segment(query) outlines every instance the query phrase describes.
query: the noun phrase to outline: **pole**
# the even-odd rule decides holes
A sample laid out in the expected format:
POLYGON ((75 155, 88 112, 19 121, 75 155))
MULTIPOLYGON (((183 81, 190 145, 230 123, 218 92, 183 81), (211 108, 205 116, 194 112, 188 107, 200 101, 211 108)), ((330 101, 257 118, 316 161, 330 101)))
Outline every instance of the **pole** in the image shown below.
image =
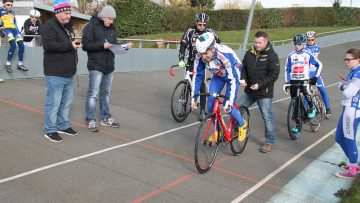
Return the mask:
POLYGON ((240 46, 240 50, 242 48, 243 52, 244 51, 246 50, 246 46, 247 44, 250 31, 253 17, 255 5, 256 4, 256 0, 253 0, 252 3, 250 10, 250 12, 248 18, 245 34, 242 46, 241 48, 240 46))

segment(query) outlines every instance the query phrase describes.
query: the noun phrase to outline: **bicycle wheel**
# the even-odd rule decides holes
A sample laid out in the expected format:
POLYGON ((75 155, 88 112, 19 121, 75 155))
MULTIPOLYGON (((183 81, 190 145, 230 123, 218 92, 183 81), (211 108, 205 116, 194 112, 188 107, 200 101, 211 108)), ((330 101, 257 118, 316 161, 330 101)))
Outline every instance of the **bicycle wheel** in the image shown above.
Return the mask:
POLYGON ((184 80, 182 80, 176 85, 172 94, 171 103, 171 112, 173 117, 175 121, 179 122, 183 122, 187 117, 191 111, 191 87, 188 81, 184 80))
POLYGON ((218 122, 215 125, 213 121, 215 117, 214 112, 206 117, 201 123, 198 130, 196 137, 194 155, 195 163, 196 169, 197 167, 198 172, 202 174, 207 172, 212 166, 215 161, 218 151, 220 134, 219 130, 220 130, 218 122), (214 133, 217 133, 218 137, 214 136, 214 133))
POLYGON ((290 130, 295 127, 300 131, 301 131, 302 125, 302 117, 301 119, 302 111, 303 111, 300 105, 298 105, 299 101, 299 99, 300 98, 296 97, 291 100, 288 108, 287 121, 288 132, 291 139, 293 140, 297 140, 297 136, 290 130), (297 107, 297 115, 295 114, 295 110, 297 107), (296 124, 295 120, 298 120, 298 124, 296 124))
POLYGON ((247 122, 246 134, 246 138, 244 140, 240 141, 238 139, 238 127, 237 123, 235 119, 232 119, 233 121, 231 133, 231 140, 230 144, 231 150, 234 155, 237 155, 243 152, 247 144, 250 133, 250 114, 248 108, 245 106, 241 106, 240 105, 239 110, 241 113, 243 120, 247 122))
POLYGON ((325 109, 323 101, 321 99, 319 94, 316 93, 312 95, 312 99, 313 103, 315 106, 316 110, 316 114, 314 118, 310 119, 309 125, 312 132, 316 132, 318 131, 320 127, 325 113, 325 109))

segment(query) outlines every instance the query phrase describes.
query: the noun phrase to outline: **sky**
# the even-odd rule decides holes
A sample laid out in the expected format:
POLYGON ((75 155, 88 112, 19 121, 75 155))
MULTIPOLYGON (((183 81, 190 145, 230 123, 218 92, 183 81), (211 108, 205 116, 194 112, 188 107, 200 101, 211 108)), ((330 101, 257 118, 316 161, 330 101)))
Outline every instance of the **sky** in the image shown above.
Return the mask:
MULTIPOLYGON (((283 0, 258 0, 256 1, 261 1, 261 4, 266 8, 271 8, 278 7, 276 8, 283 7, 292 7, 292 5, 296 5, 302 7, 331 7, 332 5, 333 0, 283 0)), ((227 4, 225 3, 234 1, 235 0, 216 0, 215 10, 216 9, 222 8, 227 4)), ((352 0, 352 7, 360 7, 360 0, 352 0)), ((350 4, 351 0, 342 0, 342 6, 350 6, 350 4)), ((251 4, 252 0, 245 0, 251 4)))

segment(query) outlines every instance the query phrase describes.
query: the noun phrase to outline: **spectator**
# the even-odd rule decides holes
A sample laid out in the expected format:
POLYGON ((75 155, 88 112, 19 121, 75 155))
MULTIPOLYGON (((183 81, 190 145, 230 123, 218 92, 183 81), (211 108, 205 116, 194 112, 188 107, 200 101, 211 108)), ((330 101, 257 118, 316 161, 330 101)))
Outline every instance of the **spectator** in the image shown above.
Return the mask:
POLYGON ((352 48, 354 49, 350 49, 346 52, 344 61, 346 66, 350 71, 346 77, 340 76, 341 81, 339 87, 340 91, 342 91, 342 113, 339 119, 336 131, 336 141, 341 147, 345 154, 349 160, 350 165, 341 167, 346 170, 334 174, 339 178, 355 179, 359 170, 359 166, 357 165, 358 157, 358 152, 356 140, 356 135, 360 118, 359 114, 360 108, 360 96, 359 92, 360 88, 360 49, 356 49, 352 48))
MULTIPOLYGON (((41 15, 39 11, 34 9, 29 12, 30 18, 29 18, 25 21, 23 27, 25 36, 26 35, 40 35, 41 29, 41 24, 40 19, 39 19, 41 15)), ((27 46, 32 46, 31 40, 32 41, 34 37, 24 37, 24 41, 27 46)))
MULTIPOLYGON (((83 50, 87 52, 88 56, 88 60, 87 67, 89 71, 89 82, 86 100, 86 120, 88 125, 88 129, 92 132, 98 132, 99 130, 96 124, 96 120, 95 116, 98 94, 99 96, 100 118, 100 125, 116 128, 120 128, 120 124, 114 120, 113 116, 110 113, 109 100, 111 87, 113 79, 113 72, 115 68, 115 57, 113 52, 109 49, 113 44, 117 44, 117 38, 115 29, 113 22, 116 17, 116 13, 114 7, 107 5, 99 12, 97 16, 93 16, 85 27, 83 31, 82 41, 83 45, 83 50)), ((129 43, 124 46, 128 49, 131 48, 132 44, 129 43)))
POLYGON ((72 25, 70 21, 71 17, 71 7, 66 0, 54 0, 54 11, 55 15, 44 24, 42 32, 44 55, 44 71, 46 83, 45 119, 45 123, 44 127, 46 132, 45 137, 54 142, 61 142, 62 140, 58 133, 61 133, 73 136, 77 135, 77 132, 70 127, 69 116, 70 107, 73 99, 73 77, 76 72, 77 60, 77 49, 81 47, 80 42, 75 41, 75 36, 72 25))
POLYGON ((280 69, 278 55, 273 49, 271 44, 268 40, 267 32, 259 31, 255 35, 254 46, 246 52, 242 62, 241 81, 240 80, 241 86, 245 87, 245 93, 240 96, 239 101, 239 105, 249 106, 256 102, 257 102, 265 124, 265 144, 258 151, 265 153, 271 152, 272 146, 275 142, 275 124, 272 111, 272 101, 274 89, 274 84, 278 77, 280 69))
POLYGON ((12 10, 13 4, 13 0, 3 0, 3 3, 4 7, 0 9, 0 18, 2 22, 1 30, 2 29, 8 40, 10 45, 10 47, 8 51, 7 60, 5 66, 5 68, 8 73, 12 73, 11 64, 11 62, 12 58, 17 46, 19 47, 18 56, 19 54, 18 66, 16 67, 20 70, 24 71, 28 71, 29 69, 25 67, 23 63, 24 53, 24 44, 23 39, 17 26, 15 15, 14 11, 12 10))

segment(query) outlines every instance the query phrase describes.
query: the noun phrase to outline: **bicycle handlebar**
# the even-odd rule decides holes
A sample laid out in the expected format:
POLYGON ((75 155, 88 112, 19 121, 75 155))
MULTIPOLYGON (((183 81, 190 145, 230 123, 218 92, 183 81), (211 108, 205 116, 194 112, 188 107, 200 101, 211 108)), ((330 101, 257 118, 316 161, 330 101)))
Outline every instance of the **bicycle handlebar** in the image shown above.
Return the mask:
MULTIPOLYGON (((175 74, 173 72, 173 68, 179 67, 179 66, 177 63, 176 65, 172 65, 170 68, 169 72, 170 76, 175 76, 175 74)), ((186 68, 190 66, 188 65, 186 65, 185 69, 188 69, 186 68)))
POLYGON ((218 93, 200 93, 199 96, 212 96, 216 98, 223 98, 229 100, 229 98, 224 95, 222 95, 218 93))
POLYGON ((284 90, 285 94, 289 94, 288 93, 286 89, 286 87, 294 86, 298 86, 296 87, 301 86, 309 86, 311 85, 307 82, 309 81, 305 81, 305 83, 300 84, 302 83, 288 84, 283 85, 283 92, 284 90))

